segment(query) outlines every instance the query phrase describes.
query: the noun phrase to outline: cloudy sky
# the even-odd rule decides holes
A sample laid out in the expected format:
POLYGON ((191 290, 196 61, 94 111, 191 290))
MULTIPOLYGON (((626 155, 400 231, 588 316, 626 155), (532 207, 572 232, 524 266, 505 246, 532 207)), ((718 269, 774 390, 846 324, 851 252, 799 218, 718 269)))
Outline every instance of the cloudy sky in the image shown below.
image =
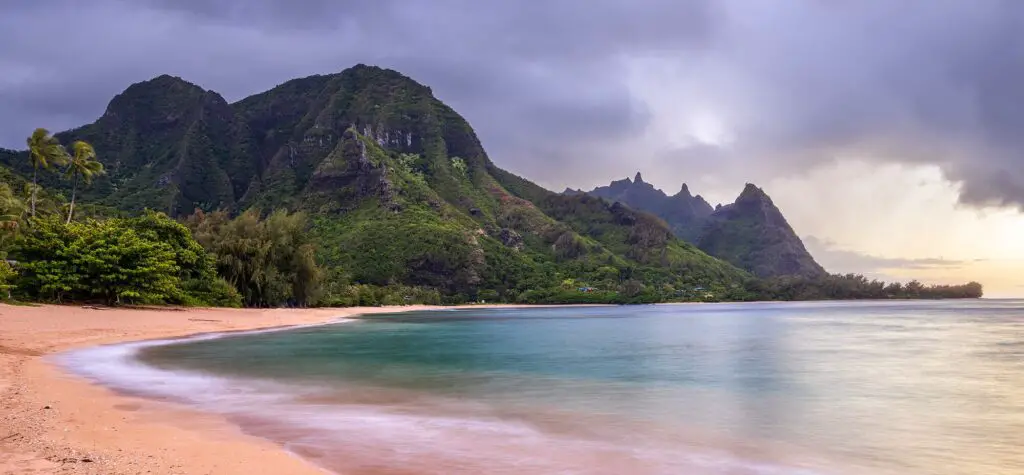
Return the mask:
POLYGON ((428 85, 473 124, 495 163, 553 189, 590 187, 642 171, 646 179, 672 194, 685 182, 713 202, 730 202, 747 181, 758 183, 772 196, 822 264, 833 271, 939 282, 979 279, 993 296, 1024 295, 1024 69, 1024 2, 1009 0, 630 0, 523 0, 512 2, 469 0, 90 0, 0 0, 0 146, 18 148, 36 125, 61 130, 96 120, 111 97, 132 83, 165 73, 176 75, 236 100, 296 77, 335 72, 360 62, 394 68, 428 85))

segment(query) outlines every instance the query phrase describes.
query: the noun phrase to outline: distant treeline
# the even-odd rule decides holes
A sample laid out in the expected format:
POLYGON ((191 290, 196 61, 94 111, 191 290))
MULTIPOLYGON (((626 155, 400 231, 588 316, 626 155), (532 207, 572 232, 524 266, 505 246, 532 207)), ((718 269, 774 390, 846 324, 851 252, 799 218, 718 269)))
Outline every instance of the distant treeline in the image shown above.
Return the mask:
POLYGON ((835 274, 820 278, 790 277, 779 277, 752 281, 748 289, 756 300, 833 300, 856 299, 937 299, 980 298, 983 294, 983 286, 975 281, 959 285, 926 285, 914 280, 904 284, 897 282, 888 283, 877 280, 870 280, 859 274, 835 274))

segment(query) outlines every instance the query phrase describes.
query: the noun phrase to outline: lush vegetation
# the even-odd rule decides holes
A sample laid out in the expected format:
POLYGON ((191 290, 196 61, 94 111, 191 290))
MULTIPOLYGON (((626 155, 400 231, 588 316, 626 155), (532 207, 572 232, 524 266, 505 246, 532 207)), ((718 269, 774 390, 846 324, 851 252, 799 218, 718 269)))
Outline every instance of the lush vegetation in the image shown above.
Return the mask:
POLYGON ((109 304, 142 303, 171 303, 175 304, 239 306, 240 300, 235 289, 219 284, 211 262, 201 247, 197 249, 186 228, 163 215, 150 214, 140 218, 95 220, 66 223, 57 216, 38 217, 30 220, 30 224, 17 240, 10 255, 16 263, 13 281, 15 295, 26 300, 97 302, 109 304))
MULTIPOLYGON (((734 264, 743 258, 720 259, 677 237, 665 222, 649 214, 582 194, 562 197, 492 164, 469 124, 422 85, 394 71, 360 65, 337 74, 298 79, 230 105, 215 93, 168 75, 133 85, 113 100, 97 122, 53 136, 43 129, 33 134, 26 152, 0 151, 0 192, 0 248, 15 264, 0 268, 0 291, 31 300, 208 305, 286 306, 490 302, 555 303, 627 303, 848 297, 826 285, 823 273, 797 280, 761 280, 734 264), (69 153, 60 143, 73 144, 69 153)), ((760 232, 785 220, 771 212, 770 201, 755 197, 756 212, 771 219, 743 233, 728 232, 729 247, 766 262, 783 255, 775 245, 784 235, 760 232)))
POLYGON ((188 228, 160 213, 149 212, 133 217, 123 217, 94 206, 86 206, 82 213, 75 215, 75 198, 80 180, 86 185, 105 171, 93 147, 84 141, 75 141, 68 152, 46 129, 36 129, 27 141, 34 178, 29 182, 6 168, 0 175, 0 253, 6 258, 0 266, 0 290, 7 296, 25 300, 61 302, 69 301, 114 304, 145 303, 194 305, 239 306, 242 302, 239 292, 217 276, 213 259, 193 238, 188 228), (63 196, 43 189, 38 183, 46 171, 57 171, 72 182, 72 202, 65 203, 63 196))
POLYGON ((218 273, 240 292, 246 306, 257 307, 288 306, 308 306, 318 303, 323 272, 315 261, 315 248, 307 234, 308 221, 304 213, 274 212, 262 220, 258 210, 250 210, 232 219, 223 211, 208 213, 198 211, 186 221, 196 238, 215 260, 218 273))

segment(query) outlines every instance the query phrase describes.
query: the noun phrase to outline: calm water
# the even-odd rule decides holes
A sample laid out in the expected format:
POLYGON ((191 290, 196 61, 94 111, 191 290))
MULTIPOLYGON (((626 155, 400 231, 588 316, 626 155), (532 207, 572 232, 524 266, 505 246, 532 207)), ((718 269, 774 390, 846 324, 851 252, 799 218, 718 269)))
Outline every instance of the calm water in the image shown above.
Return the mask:
POLYGON ((771 474, 1024 474, 1024 301, 962 301, 958 302, 737 304, 445 311, 389 315, 340 324, 139 347, 111 347, 68 355, 67 363, 107 383, 151 395, 182 399, 228 415, 247 430, 272 439, 332 470, 348 473, 771 474))

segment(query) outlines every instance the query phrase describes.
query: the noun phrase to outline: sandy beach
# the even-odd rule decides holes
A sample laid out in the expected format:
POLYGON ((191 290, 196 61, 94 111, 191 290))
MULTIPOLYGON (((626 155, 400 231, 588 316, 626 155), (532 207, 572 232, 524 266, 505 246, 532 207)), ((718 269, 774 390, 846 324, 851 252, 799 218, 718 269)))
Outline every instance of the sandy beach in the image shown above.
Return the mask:
POLYGON ((269 441, 242 433, 237 427, 217 415, 203 413, 179 404, 142 399, 119 394, 59 370, 46 356, 70 349, 113 343, 184 336, 199 333, 244 330, 294 325, 322 323, 358 314, 422 310, 436 307, 415 306, 370 308, 318 309, 97 309, 68 306, 0 306, 0 474, 80 473, 85 474, 318 474, 324 472, 269 441))

